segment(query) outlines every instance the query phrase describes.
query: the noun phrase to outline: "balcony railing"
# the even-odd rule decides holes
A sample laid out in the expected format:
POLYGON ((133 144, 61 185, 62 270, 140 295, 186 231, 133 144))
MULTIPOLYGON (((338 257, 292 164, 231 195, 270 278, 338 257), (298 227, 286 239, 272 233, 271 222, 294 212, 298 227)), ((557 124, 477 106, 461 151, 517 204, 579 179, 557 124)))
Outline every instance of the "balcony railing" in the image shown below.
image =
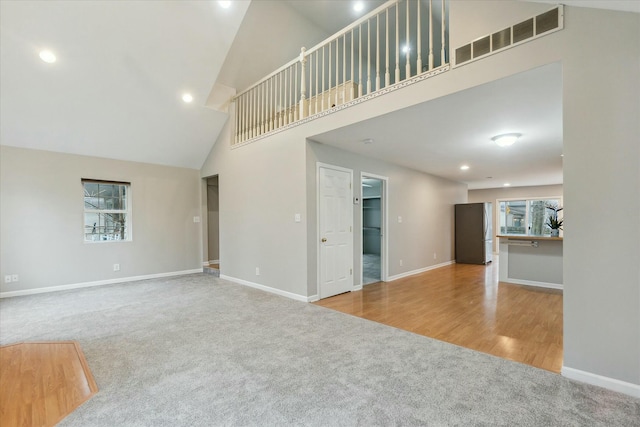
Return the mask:
POLYGON ((236 96, 234 144, 240 144, 290 126, 303 120, 330 110, 416 77, 448 66, 448 47, 447 12, 445 0, 390 0, 318 45, 308 50, 302 47, 300 56, 264 78, 236 96))

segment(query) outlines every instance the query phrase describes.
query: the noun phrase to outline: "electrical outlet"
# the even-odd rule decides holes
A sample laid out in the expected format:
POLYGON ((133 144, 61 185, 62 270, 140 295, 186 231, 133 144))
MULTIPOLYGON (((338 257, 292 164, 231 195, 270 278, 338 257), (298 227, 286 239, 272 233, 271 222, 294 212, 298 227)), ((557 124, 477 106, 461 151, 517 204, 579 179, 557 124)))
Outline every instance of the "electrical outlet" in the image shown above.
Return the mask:
POLYGON ((433 259, 437 259, 437 255, 435 251, 433 254, 433 259))
POLYGON ((17 274, 13 274, 15 275, 12 275, 11 280, 13 282, 18 282, 19 280, 19 276, 17 274))
POLYGON ((11 275, 5 275, 4 282, 6 283, 10 283, 12 282, 12 278, 11 275))
POLYGON ((260 271, 259 267, 256 267, 256 276, 259 276, 260 275, 260 271))
POLYGON ((200 217, 198 216, 194 216, 193 218, 193 222, 196 223, 200 223, 200 217))
POLYGON ((401 260, 403 259, 399 260, 399 265, 402 266, 403 266, 403 260, 401 260))
POLYGON ((114 264, 113 267, 113 271, 120 271, 120 264, 114 264))
POLYGON ((301 222, 301 214, 297 213, 296 213, 294 217, 294 221, 297 222, 301 222))
POLYGON ((398 223, 402 223, 403 221, 402 216, 398 216, 398 223))

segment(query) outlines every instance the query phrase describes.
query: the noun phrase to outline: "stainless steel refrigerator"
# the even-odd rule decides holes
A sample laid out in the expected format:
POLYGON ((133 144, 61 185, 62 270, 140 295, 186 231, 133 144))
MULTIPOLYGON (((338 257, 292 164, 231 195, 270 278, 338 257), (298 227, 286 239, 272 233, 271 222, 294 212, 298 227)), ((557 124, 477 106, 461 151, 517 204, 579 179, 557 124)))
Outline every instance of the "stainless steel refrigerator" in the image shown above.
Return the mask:
POLYGON ((487 264, 492 262, 493 243, 492 216, 492 203, 468 203, 468 204, 455 204, 455 249, 456 263, 479 264, 487 264))

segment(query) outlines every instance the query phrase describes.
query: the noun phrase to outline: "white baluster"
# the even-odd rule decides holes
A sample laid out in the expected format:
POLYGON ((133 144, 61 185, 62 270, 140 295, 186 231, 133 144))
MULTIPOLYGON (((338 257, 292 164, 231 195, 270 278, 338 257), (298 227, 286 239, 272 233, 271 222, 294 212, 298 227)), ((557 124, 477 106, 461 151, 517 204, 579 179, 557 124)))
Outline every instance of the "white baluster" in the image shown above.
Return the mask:
POLYGON ((432 1, 434 0, 429 0, 429 51, 428 62, 429 70, 433 69, 434 64, 433 45, 433 26, 432 5, 432 1))
POLYGON ((269 123, 270 121, 269 128, 272 132, 275 128, 275 78, 273 75, 269 80, 269 119, 269 123))
POLYGON ((254 94, 253 90, 250 90, 249 93, 249 139, 253 138, 254 134, 253 135, 254 129, 254 124, 253 120, 254 116, 253 112, 254 104, 253 96, 254 94))
POLYGON ((367 94, 371 93, 372 89, 371 88, 371 60, 370 56, 371 48, 371 42, 370 33, 371 21, 369 18, 367 21, 367 50, 366 54, 367 60, 367 94))
POLYGON ((376 25, 376 69, 375 84, 376 90, 380 90, 380 33, 380 17, 379 13, 376 17, 377 20, 376 25))
POLYGON ((363 94, 362 73, 362 25, 359 25, 359 58, 358 64, 359 68, 358 89, 358 95, 360 98, 363 94))
POLYGON ((300 89, 301 93, 300 102, 299 118, 301 119, 307 117, 306 102, 306 83, 305 78, 306 64, 307 60, 305 56, 305 52, 306 48, 302 47, 300 56, 301 70, 301 76, 300 89))
POLYGON ((278 75, 278 127, 282 127, 284 124, 284 118, 282 114, 282 111, 284 106, 282 100, 282 72, 279 72, 278 75))
POLYGON ((406 45, 407 49, 406 56, 406 63, 405 70, 406 74, 405 79, 409 79, 411 77, 410 54, 410 21, 409 6, 410 0, 406 0, 406 45))
POLYGON ((290 67, 285 70, 287 71, 286 72, 288 77, 287 82, 287 90, 285 94, 288 95, 287 104, 287 124, 291 123, 292 121, 291 113, 292 107, 292 71, 293 71, 291 67, 290 67))
POLYGON ((335 85, 334 101, 333 105, 336 106, 338 105, 339 80, 339 42, 337 38, 336 41, 336 50, 335 55, 336 53, 335 74, 335 81, 336 87, 335 85))
POLYGON ((442 0, 442 8, 441 17, 442 21, 441 26, 442 33, 441 34, 441 65, 442 67, 445 63, 445 10, 445 0, 442 0))
POLYGON ((399 9, 400 5, 398 1, 396 4, 396 40, 396 48, 395 53, 396 51, 395 78, 395 83, 398 83, 400 80, 400 71, 399 64, 400 60, 399 57, 401 46, 400 48, 399 27, 399 9))
POLYGON ((323 46, 322 49, 322 83, 321 104, 321 111, 325 111, 325 58, 325 46, 323 46))
POLYGON ((346 35, 347 34, 343 35, 343 77, 342 82, 343 80, 342 91, 342 99, 343 103, 346 102, 346 96, 347 98, 346 91, 346 35))
POLYGON ((319 111, 320 100, 318 87, 319 79, 318 67, 319 61, 319 51, 316 51, 316 62, 315 64, 316 68, 315 89, 315 107, 314 114, 317 114, 319 111))
POLYGON ((386 14, 386 24, 385 28, 386 38, 386 47, 385 52, 386 60, 385 83, 385 87, 389 86, 390 84, 389 60, 389 8, 387 8, 385 12, 386 14))
POLYGON ((421 10, 420 5, 422 1, 418 0, 417 5, 417 74, 422 73, 422 68, 421 47, 421 10))
POLYGON ((328 80, 327 101, 327 107, 331 109, 331 100, 332 78, 332 44, 333 43, 329 42, 328 57, 329 55, 328 65, 329 63, 328 70, 328 80))
POLYGON ((354 46, 355 42, 354 37, 354 29, 352 29, 351 32, 351 63, 350 82, 351 80, 350 89, 350 94, 351 94, 350 98, 352 101, 355 97, 355 90, 354 86, 355 82, 354 73, 354 46))
POLYGON ((296 90, 298 89, 298 64, 296 61, 296 65, 289 73, 289 79, 293 79, 293 85, 290 80, 289 85, 289 118, 290 116, 289 122, 296 122, 296 110, 294 100, 298 98, 296 94, 296 90))

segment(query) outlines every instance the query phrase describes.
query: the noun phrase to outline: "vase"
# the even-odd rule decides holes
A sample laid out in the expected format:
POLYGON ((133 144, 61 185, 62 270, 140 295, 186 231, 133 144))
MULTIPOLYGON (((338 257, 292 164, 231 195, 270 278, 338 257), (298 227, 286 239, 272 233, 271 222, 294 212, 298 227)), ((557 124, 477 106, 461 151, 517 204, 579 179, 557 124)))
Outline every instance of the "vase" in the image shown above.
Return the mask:
POLYGON ((559 229, 552 229, 551 232, 551 237, 559 237, 559 229))

